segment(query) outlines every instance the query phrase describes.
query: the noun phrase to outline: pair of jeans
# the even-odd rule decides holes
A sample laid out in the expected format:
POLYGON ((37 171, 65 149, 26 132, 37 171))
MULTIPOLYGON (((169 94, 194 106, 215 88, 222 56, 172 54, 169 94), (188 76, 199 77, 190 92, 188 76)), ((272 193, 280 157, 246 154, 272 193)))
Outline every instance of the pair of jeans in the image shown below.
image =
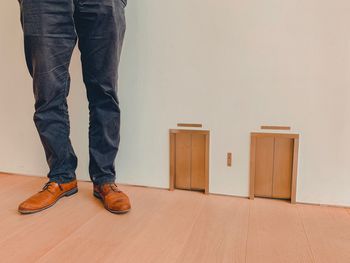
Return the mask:
POLYGON ((23 32, 25 58, 27 67, 33 81, 34 105, 33 119, 42 144, 49 169, 48 176, 49 180, 61 183, 66 183, 76 179, 76 171, 78 160, 70 141, 70 125, 67 102, 70 86, 69 66, 73 50, 77 42, 81 56, 82 72, 87 94, 89 113, 89 174, 92 182, 96 184, 112 183, 116 180, 115 163, 120 141, 120 113, 119 100, 117 95, 118 85, 118 68, 126 26, 125 21, 125 14, 126 0, 18 0, 20 8, 20 20, 23 32))

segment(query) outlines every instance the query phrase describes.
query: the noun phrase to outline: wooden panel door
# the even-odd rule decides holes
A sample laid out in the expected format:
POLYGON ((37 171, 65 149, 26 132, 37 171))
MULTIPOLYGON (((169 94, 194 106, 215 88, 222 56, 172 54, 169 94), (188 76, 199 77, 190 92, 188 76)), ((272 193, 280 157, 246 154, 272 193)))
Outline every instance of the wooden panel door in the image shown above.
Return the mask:
POLYGON ((176 189, 174 188, 192 190, 204 190, 204 193, 208 194, 209 190, 209 137, 210 131, 206 130, 198 130, 170 129, 169 137, 170 145, 170 190, 176 189))
POLYGON ((290 138, 275 137, 274 158, 273 186, 272 195, 273 198, 290 199, 291 197, 291 184, 292 180, 293 158, 294 140, 290 138))
POLYGON ((249 198, 254 200, 254 196, 267 197, 283 199, 290 199, 292 204, 296 202, 296 186, 298 162, 299 134, 272 133, 251 133, 250 180, 250 189, 249 198))
POLYGON ((257 138, 256 142, 255 157, 255 187, 254 185, 255 192, 255 196, 266 197, 272 197, 273 181, 274 152, 274 137, 261 137, 257 138))
POLYGON ((191 189, 196 190, 204 190, 205 188, 205 160, 206 144, 205 139, 206 139, 204 134, 192 134, 191 161, 191 189))
POLYGON ((187 133, 177 133, 175 141, 175 178, 175 187, 181 189, 191 189, 191 134, 187 133))

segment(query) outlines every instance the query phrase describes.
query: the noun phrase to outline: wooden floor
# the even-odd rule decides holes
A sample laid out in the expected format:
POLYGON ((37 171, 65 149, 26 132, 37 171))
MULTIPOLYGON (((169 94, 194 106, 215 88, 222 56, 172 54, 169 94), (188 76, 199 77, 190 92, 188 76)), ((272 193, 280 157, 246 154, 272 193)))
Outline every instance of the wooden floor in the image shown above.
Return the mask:
POLYGON ((307 205, 293 205, 283 201, 263 199, 250 200, 225 196, 207 195, 195 192, 177 190, 173 192, 165 190, 125 186, 120 187, 130 195, 133 207, 130 213, 123 215, 115 215, 104 210, 100 202, 92 196, 91 182, 79 182, 79 194, 61 199, 54 207, 34 215, 20 215, 17 211, 17 205, 28 196, 40 190, 46 179, 35 177, 0 174, 0 262, 118 262, 154 263, 193 262, 197 263, 236 262, 268 263, 279 262, 323 262, 327 263, 350 262, 350 210, 343 208, 324 207, 307 205))

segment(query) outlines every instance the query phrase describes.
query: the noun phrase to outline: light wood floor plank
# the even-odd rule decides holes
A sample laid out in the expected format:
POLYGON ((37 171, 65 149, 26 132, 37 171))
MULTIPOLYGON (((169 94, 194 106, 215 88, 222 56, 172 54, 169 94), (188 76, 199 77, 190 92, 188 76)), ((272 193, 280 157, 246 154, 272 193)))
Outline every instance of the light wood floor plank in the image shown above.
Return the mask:
POLYGON ((261 262, 278 263, 282 262, 287 263, 293 263, 302 262, 309 263, 314 262, 314 258, 300 219, 296 205, 292 205, 285 201, 255 198, 252 204, 250 214, 246 261, 252 263, 261 262))
POLYGON ((114 250, 109 257, 106 258, 106 262, 115 262, 115 258, 120 262, 138 262, 151 263, 176 262, 177 257, 182 251, 186 240, 195 222, 203 205, 204 194, 177 190, 173 192, 165 191, 161 191, 162 205, 158 207, 157 211, 151 215, 147 221, 127 240, 121 244, 119 251, 114 250))
POLYGON ((106 258, 114 251, 118 251, 122 252, 119 248, 126 242, 132 242, 127 244, 132 247, 133 237, 137 236, 139 232, 156 213, 160 206, 165 205, 162 196, 164 190, 152 190, 144 188, 139 188, 135 187, 132 191, 127 191, 131 195, 132 209, 128 214, 120 215, 111 214, 107 211, 102 211, 65 240, 41 258, 38 262, 106 262, 106 258), (65 251, 69 251, 74 246, 74 253, 65 253, 65 251), (138 197, 132 195, 137 193, 138 197))
POLYGON ((0 242, 9 237, 9 235, 13 234, 15 230, 19 229, 26 224, 30 224, 33 220, 29 217, 25 217, 19 216, 17 210, 19 203, 25 199, 32 194, 40 190, 44 181, 46 180, 42 178, 24 177, 13 176, 14 181, 12 181, 10 185, 6 185, 6 187, 3 187, 0 193, 1 202, 0 203, 0 242))
POLYGON ((184 249, 177 262, 201 262, 203 263, 220 262, 224 263, 245 262, 246 248, 246 241, 248 228, 249 208, 250 200, 239 198, 234 198, 226 196, 218 196, 210 195, 205 197, 203 207, 199 216, 192 230, 189 238, 185 244, 184 249))
POLYGON ((26 198, 41 189, 47 178, 32 177, 4 174, 0 174, 0 262, 10 263, 25 262, 68 262, 169 263, 232 263, 265 263, 284 262, 350 263, 350 209, 304 205, 293 205, 284 201, 257 198, 253 200, 225 196, 207 195, 195 192, 176 190, 172 192, 166 190, 128 186, 120 186, 130 197, 132 204, 130 213, 123 215, 112 214, 105 210, 100 201, 92 196, 92 184, 88 182, 78 182, 79 190, 78 194, 61 200, 53 207, 40 213, 29 215, 20 215, 17 211, 18 204, 26 198))
POLYGON ((130 239, 123 242, 120 251, 113 251, 107 261, 113 263, 116 259, 120 262, 131 262, 160 263, 167 262, 171 263, 176 261, 179 255, 184 250, 184 245, 194 225, 203 206, 205 196, 201 193, 177 190, 173 192, 162 191, 162 195, 163 205, 158 208, 156 213, 150 215, 150 220, 146 221, 144 225, 136 231, 134 236, 130 236, 130 239))
POLYGON ((5 187, 0 187, 0 194, 2 194, 4 192, 8 192, 12 189, 20 184, 22 184, 29 181, 33 181, 33 180, 37 182, 37 179, 39 178, 35 178, 31 176, 21 176, 4 174, 0 174, 0 185, 3 186, 7 186, 5 187))
MULTIPOLYGON (((5 226, 12 232, 6 231, 6 236, 1 236, 0 249, 0 258, 7 260, 1 262, 36 262, 37 258, 41 256, 51 249, 98 213, 102 211, 100 205, 91 194, 91 185, 86 183, 80 183, 80 194, 74 196, 62 198, 55 206, 55 207, 36 214, 28 215, 20 215, 15 211, 7 217, 5 226)), ((18 203, 18 195, 14 194, 14 201, 13 205, 18 203)))
POLYGON ((9 174, 3 173, 0 172, 0 180, 4 178, 9 176, 9 174))
POLYGON ((327 263, 331 262, 338 263, 343 263, 350 262, 350 218, 345 208, 337 208, 318 206, 300 205, 298 208, 309 240, 317 263, 327 263))

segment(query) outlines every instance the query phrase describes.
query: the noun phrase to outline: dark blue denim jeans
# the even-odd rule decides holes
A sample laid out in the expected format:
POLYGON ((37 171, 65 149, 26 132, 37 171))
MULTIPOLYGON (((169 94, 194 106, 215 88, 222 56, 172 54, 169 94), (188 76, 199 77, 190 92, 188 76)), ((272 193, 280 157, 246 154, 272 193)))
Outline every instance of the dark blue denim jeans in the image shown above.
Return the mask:
POLYGON ((49 168, 48 180, 64 183, 74 180, 76 176, 77 159, 69 138, 70 126, 67 102, 70 86, 69 66, 73 50, 77 42, 81 55, 82 71, 89 104, 89 172, 91 180, 96 184, 111 183, 115 181, 116 175, 114 162, 118 151, 120 139, 120 109, 117 94, 118 67, 126 25, 124 9, 128 0, 19 0, 20 8, 20 20, 23 31, 26 63, 33 80, 33 91, 35 100, 33 120, 39 134, 49 168))

